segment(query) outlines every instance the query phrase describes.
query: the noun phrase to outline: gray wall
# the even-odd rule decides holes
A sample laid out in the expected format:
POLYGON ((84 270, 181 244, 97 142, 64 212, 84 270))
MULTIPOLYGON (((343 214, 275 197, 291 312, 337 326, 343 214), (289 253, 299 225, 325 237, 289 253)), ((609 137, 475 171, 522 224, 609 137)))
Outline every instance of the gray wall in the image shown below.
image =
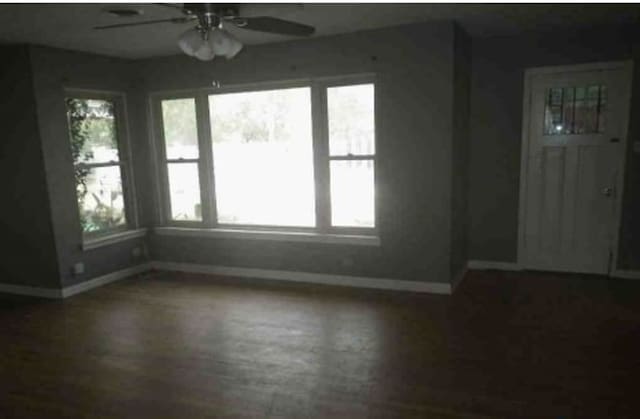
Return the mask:
POLYGON ((29 61, 28 46, 2 46, 0 50, 2 58, 0 65, 0 155, 0 188, 2 198, 0 207, 0 282, 51 288, 59 287, 58 270, 43 162, 43 157, 35 112, 36 104, 33 92, 32 78, 29 61))
POLYGON ((471 40, 466 33, 457 27, 455 32, 454 47, 454 78, 453 97, 454 101, 453 114, 452 162, 451 179, 452 188, 451 227, 451 274, 454 281, 465 268, 467 263, 468 233, 468 176, 469 154, 469 118, 470 104, 469 100, 470 90, 471 64, 471 40))
POLYGON ((155 236, 151 237, 151 251, 153 259, 169 261, 383 277, 423 281, 446 282, 450 280, 451 189, 453 85, 453 23, 428 23, 301 41, 248 47, 232 61, 217 60, 204 64, 183 56, 140 61, 140 70, 150 91, 210 86, 213 78, 227 84, 375 72, 378 76, 377 89, 378 122, 377 204, 380 236, 382 243, 380 248, 222 239, 202 239, 179 237, 155 236))
MULTIPOLYGON (((470 208, 469 259, 515 262, 517 258, 518 206, 524 69, 531 67, 571 64, 624 59, 638 58, 638 38, 633 32, 618 28, 588 28, 580 31, 501 38, 474 39, 472 49, 472 71, 470 135, 470 181, 469 202, 470 208)), ((640 268, 639 220, 640 208, 639 155, 629 155, 619 264, 621 268, 640 268)), ((635 65, 635 85, 632 106, 630 141, 640 139, 640 128, 637 116, 640 108, 637 82, 640 69, 635 65)))
POLYGON ((631 114, 630 115, 628 152, 626 163, 626 174, 624 196, 624 201, 621 224, 618 263, 619 269, 640 270, 640 153, 633 153, 632 144, 640 140, 640 37, 636 37, 632 50, 632 54, 634 61, 634 75, 632 89, 631 114))
MULTIPOLYGON (((148 183, 146 136, 144 129, 145 109, 135 81, 133 65, 130 61, 41 47, 31 47, 30 53, 37 104, 37 117, 44 154, 44 165, 57 251, 60 278, 64 287, 140 263, 132 254, 133 248, 144 246, 144 239, 132 240, 87 251, 81 250, 82 236, 77 205, 73 168, 64 100, 64 87, 124 92, 128 100, 130 138, 134 160, 134 176, 138 191, 146 191, 148 183), (72 275, 72 266, 77 262, 85 262, 85 273, 78 276, 72 275)), ((147 224, 147 201, 143 192, 139 200, 141 225, 147 224)))
MULTIPOLYGON (((520 145, 524 70, 529 67, 640 58, 640 44, 634 34, 604 27, 581 32, 471 40, 450 22, 411 25, 302 41, 248 47, 235 60, 203 63, 182 56, 130 61, 39 47, 6 47, 0 89, 9 100, 3 100, 0 180, 14 205, 0 208, 3 241, 15 250, 2 264, 3 282, 48 286, 65 286, 140 263, 132 257, 132 248, 146 245, 143 238, 84 252, 80 248, 81 238, 65 112, 63 87, 121 91, 127 95, 128 115, 141 226, 153 226, 156 203, 147 128, 147 94, 154 91, 207 87, 215 80, 230 84, 375 72, 378 78, 377 91, 378 121, 377 204, 381 247, 158 236, 148 237, 152 258, 167 261, 448 282, 469 259, 516 261, 520 145), (70 267, 80 260, 86 264, 86 274, 74 278, 70 267)), ((640 155, 629 153, 628 160, 619 267, 626 269, 640 269, 640 155)), ((636 66, 629 139, 640 138, 640 95, 639 70, 636 66)))

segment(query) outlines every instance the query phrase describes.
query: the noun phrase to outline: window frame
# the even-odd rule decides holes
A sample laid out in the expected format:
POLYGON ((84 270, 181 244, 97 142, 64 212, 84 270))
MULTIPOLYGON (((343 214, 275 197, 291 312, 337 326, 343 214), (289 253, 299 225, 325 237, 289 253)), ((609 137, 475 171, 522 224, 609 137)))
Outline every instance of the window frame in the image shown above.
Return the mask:
POLYGON ((161 221, 164 225, 180 227, 211 227, 216 217, 212 199, 216 192, 210 190, 215 187, 213 180, 213 174, 209 174, 207 168, 212 166, 206 149, 211 140, 206 128, 209 120, 208 114, 205 113, 201 102, 207 98, 201 90, 186 90, 173 93, 160 93, 151 95, 153 126, 152 132, 155 138, 156 152, 158 159, 156 170, 162 186, 159 190, 160 204, 159 212, 161 221), (197 132, 198 152, 198 158, 186 158, 171 159, 167 158, 166 145, 162 107, 163 100, 194 99, 197 132), (201 220, 177 220, 172 218, 172 214, 169 181, 169 164, 188 164, 195 163, 198 169, 200 192, 201 220))
MULTIPOLYGON (((83 248, 86 244, 140 229, 138 216, 139 212, 137 204, 131 152, 126 95, 123 92, 64 87, 64 99, 104 100, 112 102, 114 106, 114 115, 116 130, 118 154, 118 162, 114 161, 99 163, 76 163, 72 161, 72 168, 80 166, 88 168, 111 167, 119 166, 123 195, 123 208, 125 216, 125 221, 124 225, 92 232, 83 232, 80 220, 80 209, 78 203, 77 189, 75 191, 76 201, 75 205, 79 228, 82 238, 83 248)), ((67 132, 69 143, 71 133, 68 119, 66 117, 67 108, 65 104, 65 115, 67 132)), ((74 190, 76 188, 74 178, 74 190)))
MULTIPOLYGON (((377 86, 375 74, 368 73, 354 75, 233 84, 217 88, 213 87, 155 92, 149 93, 151 127, 150 140, 155 149, 157 160, 155 171, 157 175, 158 213, 161 227, 196 228, 246 232, 303 233, 314 234, 376 237, 378 233, 377 193, 374 199, 374 227, 331 226, 330 165, 329 145, 327 88, 363 84, 374 84, 374 148, 377 154, 378 135, 377 86), (209 107, 209 96, 219 94, 265 91, 301 87, 309 87, 311 97, 311 114, 315 201, 315 227, 254 224, 241 224, 219 223, 217 217, 215 178, 209 107), (202 221, 172 220, 171 215, 168 169, 162 112, 162 100, 191 98, 195 99, 198 131, 200 190, 202 210, 202 221)), ((339 160, 372 160, 374 165, 374 191, 377 191, 377 159, 376 154, 363 156, 343 156, 339 160)))
MULTIPOLYGON (((312 103, 310 102, 312 130, 311 134, 312 140, 312 150, 314 162, 314 191, 317 187, 317 182, 315 174, 315 168, 314 127, 313 123, 314 119, 313 102, 313 90, 311 81, 307 79, 301 79, 297 80, 240 84, 211 89, 207 89, 206 99, 207 98, 206 108, 208 129, 209 137, 211 128, 210 123, 209 96, 220 94, 267 91, 297 88, 309 88, 310 96, 312 103)), ((312 232, 317 232, 317 197, 314 203, 315 211, 315 219, 316 227, 302 226, 284 226, 261 224, 223 223, 217 221, 217 213, 214 222, 215 228, 253 231, 312 232)), ((211 168, 211 172, 215 173, 213 165, 213 144, 210 142, 212 159, 211 168)), ((215 203, 215 190, 214 193, 214 210, 218 210, 215 203)))
POLYGON ((324 214, 325 232, 333 234, 351 234, 364 235, 377 234, 378 224, 377 198, 378 184, 377 175, 378 127, 377 85, 375 75, 353 75, 349 76, 324 78, 317 81, 321 96, 320 123, 322 124, 321 141, 319 153, 322 158, 323 173, 326 191, 321 198, 326 200, 324 214), (374 88, 374 155, 346 155, 332 156, 330 152, 329 140, 328 89, 335 87, 344 87, 371 83, 374 88), (331 199, 331 173, 330 166, 332 161, 372 161, 374 170, 374 227, 343 226, 332 226, 331 199))

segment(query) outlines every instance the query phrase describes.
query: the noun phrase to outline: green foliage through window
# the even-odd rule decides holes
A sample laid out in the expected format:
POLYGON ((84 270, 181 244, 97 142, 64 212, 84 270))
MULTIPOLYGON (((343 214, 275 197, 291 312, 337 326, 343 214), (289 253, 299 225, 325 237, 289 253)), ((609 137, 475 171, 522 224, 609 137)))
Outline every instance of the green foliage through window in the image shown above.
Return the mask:
POLYGON ((74 171, 81 225, 83 232, 88 233, 114 228, 126 224, 124 207, 114 109, 114 103, 106 100, 66 98, 66 106, 72 156, 74 163, 74 171))

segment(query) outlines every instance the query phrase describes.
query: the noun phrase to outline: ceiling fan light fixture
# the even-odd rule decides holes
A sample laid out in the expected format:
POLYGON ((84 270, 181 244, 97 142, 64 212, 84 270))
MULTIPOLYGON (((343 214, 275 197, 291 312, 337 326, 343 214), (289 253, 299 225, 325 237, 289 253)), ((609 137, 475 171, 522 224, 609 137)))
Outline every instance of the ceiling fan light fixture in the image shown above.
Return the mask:
POLYGON ((185 54, 196 58, 203 61, 209 61, 215 58, 215 56, 223 56, 230 59, 239 53, 243 47, 243 44, 227 31, 221 28, 213 28, 209 30, 204 30, 201 28, 197 27, 185 31, 179 38, 178 45, 185 54))
POLYGON ((209 36, 208 41, 216 55, 225 56, 228 60, 238 54, 244 45, 239 41, 229 32, 221 28, 213 28, 209 36))
POLYGON ((227 33, 229 37, 229 47, 226 54, 224 56, 228 59, 230 59, 234 57, 243 49, 243 45, 236 37, 231 34, 227 32, 227 33))
POLYGON ((216 55, 209 39, 203 41, 201 47, 195 52, 194 57, 202 61, 210 61, 214 59, 216 55))
POLYGON ((187 55, 191 56, 195 56, 196 52, 202 47, 205 42, 199 29, 197 28, 193 28, 186 31, 179 37, 178 41, 178 45, 183 52, 187 55))

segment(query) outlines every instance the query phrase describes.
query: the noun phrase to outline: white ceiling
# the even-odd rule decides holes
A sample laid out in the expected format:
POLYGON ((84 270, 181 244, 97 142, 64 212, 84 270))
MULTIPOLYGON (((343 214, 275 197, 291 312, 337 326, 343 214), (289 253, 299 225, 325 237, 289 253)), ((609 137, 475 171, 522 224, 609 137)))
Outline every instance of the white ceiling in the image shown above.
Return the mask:
MULTIPOLYGON (((473 36, 509 35, 524 31, 534 31, 577 26, 640 23, 640 9, 637 5, 531 4, 492 5, 480 4, 264 4, 241 4, 241 14, 248 16, 270 15, 316 26, 316 37, 428 20, 456 20, 473 36)), ((180 33, 189 28, 189 24, 164 23, 155 25, 99 31, 93 30, 92 26, 181 16, 178 10, 152 4, 134 4, 128 5, 143 10, 143 16, 131 18, 118 18, 105 13, 106 4, 1 4, 0 9, 0 42, 13 43, 31 43, 130 58, 141 58, 180 53, 175 42, 180 33)), ((293 38, 232 28, 233 32, 246 44, 276 42, 293 38)))

